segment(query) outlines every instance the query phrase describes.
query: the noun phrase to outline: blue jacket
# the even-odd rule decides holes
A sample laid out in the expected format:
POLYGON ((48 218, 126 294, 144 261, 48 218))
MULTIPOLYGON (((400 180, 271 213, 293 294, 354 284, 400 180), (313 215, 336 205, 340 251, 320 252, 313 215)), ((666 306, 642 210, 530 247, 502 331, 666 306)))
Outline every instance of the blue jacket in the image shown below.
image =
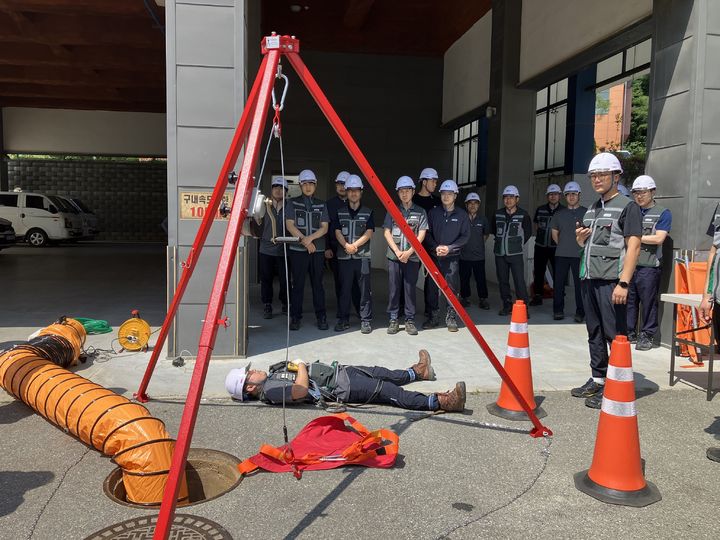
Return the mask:
POLYGON ((431 255, 435 256, 435 249, 440 245, 447 245, 449 248, 448 258, 459 258, 460 250, 470 239, 470 222, 466 211, 456 206, 452 211, 448 212, 441 206, 431 209, 428 213, 429 232, 426 236, 428 247, 431 251, 431 255))

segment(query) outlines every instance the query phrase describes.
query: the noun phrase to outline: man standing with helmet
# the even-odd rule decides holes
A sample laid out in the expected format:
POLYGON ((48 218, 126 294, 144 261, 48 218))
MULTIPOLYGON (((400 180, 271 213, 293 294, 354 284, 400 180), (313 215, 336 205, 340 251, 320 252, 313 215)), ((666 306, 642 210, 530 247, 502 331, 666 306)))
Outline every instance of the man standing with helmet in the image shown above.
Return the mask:
POLYGON ((557 245, 555 260, 553 315, 554 320, 564 320, 565 289, 568 273, 572 274, 575 296, 575 304, 576 308, 574 320, 579 324, 585 320, 585 312, 582 299, 580 273, 580 251, 576 239, 576 228, 583 221, 587 208, 580 205, 580 198, 581 188, 577 182, 572 181, 565 184, 564 193, 567 206, 558 210, 553 217, 551 224, 551 233, 554 241, 557 245))
MULTIPOLYGON (((438 174, 436 170, 432 168, 424 168, 421 172, 419 178, 419 190, 413 195, 413 203, 425 210, 428 217, 430 210, 441 205, 439 198, 434 195, 437 186, 438 178, 438 174)), ((430 328, 438 326, 439 322, 436 317, 434 319, 432 314, 438 311, 438 288, 429 274, 425 276, 424 285, 424 298, 425 304, 424 311, 426 320, 423 324, 423 328, 430 328)), ((437 265, 437 260, 428 243, 430 234, 427 234, 423 246, 433 260, 437 265)), ((401 294, 401 304, 403 303, 401 294)))
POLYGON ((286 216, 286 227, 290 234, 299 238, 301 243, 289 245, 289 258, 292 280, 290 306, 291 321, 289 326, 291 330, 299 330, 302 316, 305 278, 309 273, 313 297, 313 302, 318 328, 323 331, 328 329, 326 314, 325 294, 322 282, 324 266, 325 236, 328 230, 329 219, 325 202, 314 197, 317 184, 316 176, 312 170, 307 169, 300 172, 299 181, 302 194, 298 197, 291 199, 286 216))
POLYGON ((659 205, 655 201, 656 184, 653 178, 647 175, 640 175, 633 183, 631 193, 642 214, 642 233, 640 251, 634 275, 630 284, 627 306, 628 339, 632 343, 636 342, 636 350, 643 351, 652 349, 658 327, 658 298, 662 268, 662 246, 671 229, 672 219, 670 210, 659 205), (642 328, 639 334, 635 333, 641 304, 642 306, 642 328))
POLYGON ((470 225, 470 238, 466 245, 461 249, 460 258, 460 283, 461 303, 465 308, 470 305, 469 298, 471 296, 470 279, 474 274, 479 300, 479 308, 486 310, 490 308, 487 300, 488 294, 485 269, 485 242, 489 234, 490 227, 487 218, 479 213, 481 199, 477 193, 471 192, 465 197, 465 203, 470 225))
POLYGON ((532 226, 529 214, 523 209, 518 206, 519 198, 519 191, 515 185, 507 185, 503 191, 503 207, 497 210, 491 225, 491 232, 494 236, 494 250, 497 276, 500 290, 502 306, 497 315, 506 316, 511 313, 512 305, 512 298, 509 280, 512 271, 516 295, 519 300, 523 300, 527 307, 528 297, 524 273, 523 247, 532 235, 532 226))
MULTIPOLYGON (((404 291, 404 304, 405 330, 410 336, 419 334, 414 321, 416 312, 416 290, 420 264, 419 257, 389 213, 387 212, 383 225, 385 239, 388 245, 387 256, 388 262, 389 298, 387 311, 390 319, 387 333, 393 335, 399 333, 399 316, 401 291, 404 291)), ((401 213, 418 240, 422 243, 426 235, 428 227, 427 215, 424 209, 413 203, 415 183, 409 176, 401 176, 396 183, 396 189, 400 203, 397 207, 401 213)))
POLYGON ((339 332, 349 328, 349 314, 353 284, 359 285, 360 301, 361 333, 368 334, 372 331, 371 324, 372 317, 370 239, 375 229, 373 211, 361 205, 363 183, 359 176, 353 174, 348 176, 345 185, 347 204, 338 210, 332 227, 339 245, 337 253, 341 293, 337 313, 338 322, 333 330, 339 332))
POLYGON ((588 171, 593 190, 601 197, 587 211, 581 224, 576 230, 576 241, 582 248, 580 272, 582 283, 583 304, 585 308, 592 377, 582 386, 571 390, 573 397, 584 397, 586 407, 601 408, 609 355, 608 346, 616 336, 627 334, 626 306, 629 286, 634 273, 640 249, 642 230, 642 216, 639 206, 619 193, 617 187, 622 170, 619 160, 613 154, 604 152, 597 155, 591 160, 588 171))
MULTIPOLYGON (((442 205, 431 210, 428 215, 429 233, 426 237, 432 254, 437 258, 437 265, 439 270, 455 295, 459 297, 459 265, 460 251, 470 238, 470 223, 466 212, 462 209, 455 206, 458 190, 455 180, 445 180, 440 187, 440 196, 442 205)), ((455 310, 448 301, 446 313, 446 324, 449 332, 458 332, 458 327, 455 310)), ((423 323, 423 329, 438 325, 438 314, 433 312, 430 320, 423 323)), ((435 305, 439 306, 438 298, 435 305)))
POLYGON ((555 212, 561 208, 560 199, 562 191, 559 185, 554 183, 547 186, 546 193, 547 203, 537 208, 533 221, 536 226, 534 253, 534 280, 533 284, 534 294, 529 305, 536 306, 542 305, 545 280, 545 272, 549 261, 554 281, 556 247, 556 243, 552 237, 550 223, 555 212))

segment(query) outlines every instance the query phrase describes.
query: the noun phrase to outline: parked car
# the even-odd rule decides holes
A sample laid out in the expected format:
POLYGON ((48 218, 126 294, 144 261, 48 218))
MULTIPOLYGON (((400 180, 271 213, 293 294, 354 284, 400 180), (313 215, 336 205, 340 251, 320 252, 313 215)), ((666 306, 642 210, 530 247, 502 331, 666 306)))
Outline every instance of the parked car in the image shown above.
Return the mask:
POLYGON ((82 221, 79 214, 66 209, 65 203, 55 203, 48 195, 18 191, 12 192, 0 192, 0 217, 10 221, 17 237, 21 237, 32 246, 37 247, 47 246, 50 241, 66 241, 80 238, 82 234, 82 221))
POLYGON ((12 226, 12 223, 8 220, 0 217, 0 250, 14 245, 16 241, 15 231, 12 226))
POLYGON ((94 212, 78 198, 70 197, 62 197, 76 208, 80 213, 81 218, 83 222, 83 239, 93 239, 99 231, 98 228, 98 219, 94 212))

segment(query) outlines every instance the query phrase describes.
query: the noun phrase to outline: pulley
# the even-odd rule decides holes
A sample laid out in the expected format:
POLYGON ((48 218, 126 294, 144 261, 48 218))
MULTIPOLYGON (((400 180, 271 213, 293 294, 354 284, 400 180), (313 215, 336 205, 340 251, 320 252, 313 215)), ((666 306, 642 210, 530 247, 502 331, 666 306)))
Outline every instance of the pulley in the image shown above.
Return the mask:
POLYGON ((152 332, 149 324, 141 318, 138 310, 131 311, 131 318, 122 323, 118 332, 118 340, 123 350, 134 351, 147 351, 149 339, 152 332))

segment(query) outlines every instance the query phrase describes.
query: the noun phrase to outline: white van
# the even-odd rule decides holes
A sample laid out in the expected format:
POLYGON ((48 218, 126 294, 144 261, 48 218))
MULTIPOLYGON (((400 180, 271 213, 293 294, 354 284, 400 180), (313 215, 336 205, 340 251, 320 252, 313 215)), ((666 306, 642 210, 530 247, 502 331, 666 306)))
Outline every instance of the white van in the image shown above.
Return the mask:
POLYGON ((67 196, 59 196, 70 204, 78 211, 81 218, 82 219, 83 239, 90 240, 94 239, 98 232, 98 219, 94 212, 87 207, 80 199, 67 196))
POLYGON ((12 191, 14 192, 0 192, 0 217, 10 220, 18 238, 23 238, 31 245, 37 247, 44 247, 51 241, 59 241, 77 239, 82 236, 82 221, 79 215, 65 210, 65 203, 59 205, 55 203, 46 195, 33 193, 12 191))

